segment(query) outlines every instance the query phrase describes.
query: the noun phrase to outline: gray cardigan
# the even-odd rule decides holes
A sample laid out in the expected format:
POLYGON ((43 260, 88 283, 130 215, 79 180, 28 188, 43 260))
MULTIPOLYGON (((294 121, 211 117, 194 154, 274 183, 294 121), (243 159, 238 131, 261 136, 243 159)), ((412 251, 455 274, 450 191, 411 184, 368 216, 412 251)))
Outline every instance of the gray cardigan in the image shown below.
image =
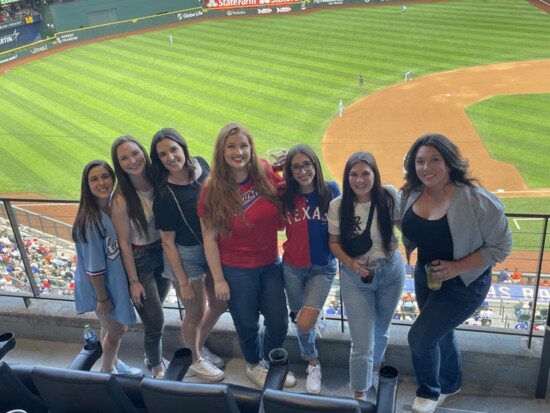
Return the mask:
MULTIPOLYGON (((497 262, 501 262, 512 252, 512 235, 508 225, 508 221, 504 213, 504 207, 498 198, 486 190, 480 187, 458 186, 457 184, 447 214, 447 218, 453 242, 453 259, 458 260, 476 252, 480 253, 485 264, 485 268, 467 272, 459 276, 467 286, 480 276, 489 267, 493 267, 497 262)), ((406 200, 402 199, 401 216, 401 221, 405 213, 419 197, 422 191, 412 190, 406 200)), ((411 252, 417 247, 413 243, 402 236, 407 252, 407 260, 409 260, 411 252)))

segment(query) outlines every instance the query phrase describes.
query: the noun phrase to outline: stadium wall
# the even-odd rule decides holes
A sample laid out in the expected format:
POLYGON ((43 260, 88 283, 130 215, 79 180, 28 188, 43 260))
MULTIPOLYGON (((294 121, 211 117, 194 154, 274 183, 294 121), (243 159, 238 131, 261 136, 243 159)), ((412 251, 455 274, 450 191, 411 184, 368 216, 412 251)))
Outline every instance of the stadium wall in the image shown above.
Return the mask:
POLYGON ((0 22, 0 52, 2 52, 20 47, 30 43, 36 42, 42 39, 40 33, 40 27, 41 15, 37 13, 23 18, 13 20, 0 22))
POLYGON ((0 49, 0 65, 70 44, 160 27, 166 25, 184 23, 198 19, 228 17, 273 15, 311 11, 316 8, 352 5, 371 5, 398 2, 402 4, 401 0, 235 0, 81 0, 75 2, 44 5, 40 9, 42 21, 38 23, 43 40, 25 44, 8 50, 0 49))

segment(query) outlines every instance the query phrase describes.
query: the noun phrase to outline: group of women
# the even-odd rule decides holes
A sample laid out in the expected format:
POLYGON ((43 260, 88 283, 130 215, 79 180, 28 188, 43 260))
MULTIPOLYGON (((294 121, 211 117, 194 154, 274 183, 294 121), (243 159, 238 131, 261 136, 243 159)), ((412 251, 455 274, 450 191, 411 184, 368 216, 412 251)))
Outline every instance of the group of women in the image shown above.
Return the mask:
MULTIPOLYGON (((163 303, 172 282, 185 308, 182 330, 183 342, 194 354, 189 373, 210 382, 224 379, 223 360, 205 348, 205 341, 221 314, 229 308, 247 366, 246 375, 261 388, 267 376, 269 351, 283 346, 290 318, 295 324, 302 358, 307 362, 306 390, 311 393, 320 393, 322 375, 314 328, 340 264, 340 285, 351 334, 350 385, 354 398, 364 401, 371 386, 377 389, 380 368, 388 341, 391 321, 405 282, 405 268, 394 229, 401 226, 408 259, 412 250, 418 247, 418 262, 415 268, 415 289, 421 313, 410 329, 409 341, 418 384, 414 412, 433 412, 446 398, 458 392, 461 385, 460 351, 453 331, 481 304, 489 288, 491 267, 511 253, 511 237, 501 202, 469 176, 468 165, 455 145, 443 135, 432 134, 419 137, 405 157, 405 184, 399 193, 394 187, 384 185, 374 156, 367 151, 351 154, 344 169, 341 194, 337 183, 325 181, 319 159, 309 146, 300 144, 290 149, 283 160, 283 173, 258 156, 251 134, 241 124, 231 123, 223 127, 216 138, 211 166, 202 157, 192 156, 183 137, 174 129, 161 129, 153 138, 149 157, 141 144, 129 135, 117 139, 112 146, 113 169, 104 161, 92 161, 83 169, 81 202, 73 230, 78 256, 75 293, 77 312, 95 311, 102 325, 101 338, 104 348, 101 371, 131 374, 135 372, 116 357, 126 326, 134 322, 133 304, 144 325, 145 362, 154 377, 162 377, 167 363, 162 357, 163 303), (439 290, 429 290, 424 265, 433 264, 433 278, 443 283, 439 290), (278 252, 278 230, 286 230, 282 261, 278 252), (260 314, 265 328, 260 329, 260 314)), ((289 372, 284 386, 293 386, 297 379, 289 372)))

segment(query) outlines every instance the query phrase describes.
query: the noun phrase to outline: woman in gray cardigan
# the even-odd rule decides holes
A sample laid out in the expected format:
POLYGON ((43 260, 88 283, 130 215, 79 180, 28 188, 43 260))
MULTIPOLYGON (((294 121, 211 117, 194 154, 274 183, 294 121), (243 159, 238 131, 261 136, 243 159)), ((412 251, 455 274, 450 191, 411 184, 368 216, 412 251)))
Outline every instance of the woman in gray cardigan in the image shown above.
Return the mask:
POLYGON ((502 261, 511 253, 512 239, 503 205, 496 197, 481 187, 476 180, 469 176, 468 162, 462 158, 459 150, 445 135, 429 134, 416 139, 405 159, 406 182, 402 189, 402 204, 401 211, 403 240, 407 249, 407 259, 414 248, 418 248, 418 258, 414 276, 416 297, 420 310, 420 314, 409 331, 408 337, 418 386, 412 410, 417 413, 431 413, 450 396, 459 392, 462 380, 461 356, 454 329, 461 324, 481 305, 490 287, 492 266, 502 261), (432 264, 434 286, 428 283, 425 264, 432 264))

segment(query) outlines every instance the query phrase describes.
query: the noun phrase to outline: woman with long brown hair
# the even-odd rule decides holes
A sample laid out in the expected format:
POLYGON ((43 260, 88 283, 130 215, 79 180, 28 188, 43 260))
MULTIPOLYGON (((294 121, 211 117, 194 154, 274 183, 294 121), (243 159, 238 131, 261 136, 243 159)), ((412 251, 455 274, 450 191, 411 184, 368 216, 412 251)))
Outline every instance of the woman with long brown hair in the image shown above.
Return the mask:
MULTIPOLYGON (((282 346, 287 333, 288 317, 280 258, 278 254, 277 231, 281 228, 282 218, 277 188, 282 182, 282 178, 274 172, 267 161, 258 159, 251 134, 241 124, 231 123, 222 128, 216 140, 211 172, 201 195, 199 210, 203 232, 206 257, 214 279, 216 297, 227 302, 238 335, 240 346, 247 364, 247 375, 259 388, 263 387, 267 373, 267 358, 271 350, 282 346), (264 316, 265 333, 262 341, 260 332, 259 319, 260 313, 264 316)), ((288 374, 285 385, 292 385, 296 383, 294 375, 288 374)))

